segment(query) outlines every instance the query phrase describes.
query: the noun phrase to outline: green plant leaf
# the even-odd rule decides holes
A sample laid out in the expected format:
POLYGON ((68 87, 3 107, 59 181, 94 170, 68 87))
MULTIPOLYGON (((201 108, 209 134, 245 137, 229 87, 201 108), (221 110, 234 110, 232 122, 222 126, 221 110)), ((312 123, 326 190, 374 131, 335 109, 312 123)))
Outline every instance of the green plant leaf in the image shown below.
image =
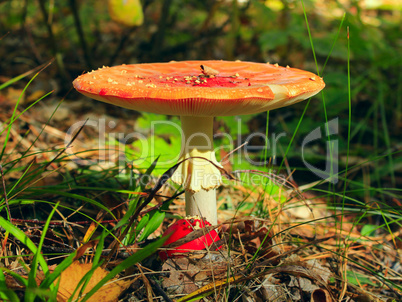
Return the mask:
POLYGON ((140 233, 142 229, 146 226, 149 220, 150 216, 150 214, 148 213, 144 215, 141 219, 136 228, 136 236, 140 233))
POLYGON ((173 136, 181 136, 181 132, 180 121, 178 117, 172 116, 174 117, 169 117, 165 115, 150 113, 143 112, 136 122, 136 129, 142 133, 151 133, 154 135, 166 135, 171 136, 173 133, 173 136))
POLYGON ((156 211, 152 211, 150 216, 149 221, 146 225, 143 231, 138 240, 140 241, 144 240, 158 228, 162 223, 165 217, 165 212, 154 210, 156 211))
POLYGON ((366 224, 362 227, 361 231, 361 235, 364 236, 374 236, 375 232, 379 227, 375 225, 370 224, 366 224))
POLYGON ((378 284, 375 283, 370 280, 366 275, 359 273, 351 271, 347 271, 347 278, 350 283, 356 286, 368 285, 376 287, 378 287, 378 284))
POLYGON ((140 158, 146 160, 151 160, 159 156, 160 158, 158 168, 164 168, 171 166, 177 162, 181 148, 180 138, 173 136, 170 138, 171 144, 170 144, 164 139, 158 136, 154 136, 144 140, 137 140, 132 144, 135 149, 140 150, 135 154, 140 158))

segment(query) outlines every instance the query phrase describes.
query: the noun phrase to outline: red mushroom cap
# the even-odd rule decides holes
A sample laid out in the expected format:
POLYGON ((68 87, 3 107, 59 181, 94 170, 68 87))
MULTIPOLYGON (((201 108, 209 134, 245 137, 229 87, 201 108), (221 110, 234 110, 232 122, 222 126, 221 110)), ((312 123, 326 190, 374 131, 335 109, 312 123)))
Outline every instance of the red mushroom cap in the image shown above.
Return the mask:
POLYGON ((312 73, 302 70, 264 63, 217 61, 185 61, 179 62, 139 64, 105 67, 79 76, 73 83, 76 90, 85 95, 98 100, 134 110, 172 115, 195 116, 224 116, 248 114, 256 113, 290 105, 314 95, 324 88, 325 84, 321 78, 312 73))
MULTIPOLYGON (((198 250, 202 250, 208 247, 213 243, 221 239, 215 230, 213 230, 208 233, 180 246, 167 250, 160 251, 159 254, 160 258, 164 261, 168 258, 175 257, 179 257, 183 255, 192 251, 198 250)), ((164 244, 164 246, 173 243, 189 234, 195 230, 212 225, 208 222, 198 217, 190 217, 188 218, 180 219, 168 227, 168 229, 162 234, 165 236, 172 234, 169 238, 164 244)))

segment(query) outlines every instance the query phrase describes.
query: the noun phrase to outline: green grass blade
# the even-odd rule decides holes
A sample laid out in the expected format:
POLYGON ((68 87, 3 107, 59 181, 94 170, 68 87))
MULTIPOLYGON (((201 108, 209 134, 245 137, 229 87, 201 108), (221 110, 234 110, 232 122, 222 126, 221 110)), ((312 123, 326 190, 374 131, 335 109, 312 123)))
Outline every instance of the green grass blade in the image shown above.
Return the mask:
POLYGON ((14 291, 8 289, 7 286, 5 276, 3 272, 4 271, 0 269, 0 300, 9 301, 14 301, 19 302, 18 297, 15 293, 14 291))
MULTIPOLYGON (((18 99, 15 105, 12 115, 11 119, 15 121, 14 117, 16 116, 17 109, 20 102, 27 89, 35 78, 39 75, 40 71, 36 73, 25 86, 18 99)), ((10 137, 11 127, 12 123, 10 123, 7 128, 7 133, 5 138, 3 147, 0 153, 0 161, 1 161, 4 154, 5 149, 8 141, 10 137)))
POLYGON ((19 178, 14 184, 10 190, 8 190, 7 194, 7 198, 9 196, 20 183, 24 178, 24 177, 26 174, 30 169, 34 163, 34 161, 31 161, 29 165, 28 165, 23 173, 19 178))
POLYGON ((268 146, 269 140, 268 141, 269 129, 269 115, 270 111, 267 111, 266 114, 266 122, 265 137, 266 139, 264 153, 264 163, 268 162, 267 161, 268 146))
POLYGON ((92 268, 84 275, 78 283, 76 287, 68 300, 68 302, 72 302, 75 296, 77 291, 79 290, 79 294, 78 297, 82 297, 84 291, 89 281, 94 273, 96 269, 102 265, 102 262, 95 264, 94 262, 92 268))
MULTIPOLYGON (((38 261, 39 257, 41 254, 42 247, 50 224, 50 222, 59 204, 58 202, 53 208, 44 226, 42 231, 42 235, 40 239, 36 253, 34 255, 33 259, 31 263, 31 269, 28 275, 28 287, 29 289, 36 288, 38 287, 36 281, 36 277, 38 261)), ((27 301, 34 301, 35 297, 35 293, 27 289, 25 297, 26 302, 27 301)), ((52 290, 52 286, 50 286, 51 291, 52 290)))
MULTIPOLYGON (((11 79, 6 82, 1 84, 0 86, 0 90, 1 90, 17 82, 33 73, 37 71, 37 70, 41 70, 45 68, 49 65, 50 65, 53 60, 51 62, 43 64, 37 67, 22 74, 11 79)), ((37 72, 39 73, 41 71, 37 72)))
POLYGON ((0 286, 0 297, 1 301, 19 302, 21 301, 15 292, 11 290, 6 287, 0 286))
POLYGON ((341 30, 343 26, 344 21, 346 16, 346 13, 344 13, 341 20, 340 24, 338 28, 338 30, 333 43, 325 61, 321 70, 321 75, 322 75, 327 64, 329 60, 334 48, 337 41, 338 41, 341 30))
MULTIPOLYGON (((345 172, 345 179, 343 188, 342 209, 341 208, 342 216, 340 217, 343 217, 343 211, 346 195, 346 189, 348 185, 347 177, 348 177, 349 160, 350 146, 351 125, 352 121, 351 120, 352 116, 351 101, 352 103, 351 96, 351 85, 350 64, 350 47, 349 26, 347 29, 347 63, 348 85, 348 124, 347 145, 346 155, 345 172)), ((340 230, 342 230, 342 224, 343 220, 341 220, 340 223, 340 230)))
POLYGON ((95 265, 98 264, 101 258, 102 253, 104 245, 104 243, 106 236, 107 233, 105 229, 104 229, 101 234, 99 238, 99 243, 98 241, 97 246, 93 260, 93 264, 95 265))
POLYGON ((76 250, 66 258, 59 264, 55 268, 52 273, 48 274, 42 282, 39 287, 43 289, 46 289, 50 287, 53 283, 61 274, 64 271, 73 263, 77 254, 76 250))
MULTIPOLYGON (((300 127, 301 123, 303 120, 305 113, 306 113, 310 103, 311 99, 311 97, 307 102, 307 103, 297 124, 292 136, 288 145, 283 156, 285 158, 287 155, 296 136, 297 132, 300 127)), ((278 174, 281 170, 285 160, 283 159, 278 169, 278 174)))
POLYGON ((0 133, 1 136, 5 130, 12 124, 22 115, 26 112, 32 107, 39 102, 44 98, 51 94, 52 92, 53 91, 49 92, 37 100, 35 101, 27 107, 17 115, 13 118, 11 118, 4 122, 4 128, 0 133))
MULTIPOLYGON (((384 138, 385 144, 388 150, 392 150, 390 137, 388 129, 387 121, 384 98, 384 86, 383 82, 379 82, 379 99, 381 118, 382 125, 384 136, 383 134, 384 138)), ((393 186, 396 186, 396 182, 394 170, 394 165, 392 155, 388 155, 388 159, 389 171, 391 178, 391 182, 393 186)))
MULTIPOLYGON (((56 107, 44 125, 36 137, 32 142, 30 146, 23 152, 21 156, 24 157, 31 149, 35 144, 52 118, 57 110, 61 104, 63 100, 61 100, 56 107)), ((51 93, 50 91, 49 93, 45 95, 41 98, 39 100, 43 99, 43 98, 51 93)), ((13 165, 9 168, 9 169, 13 167, 13 165)), ((18 161, 14 164, 15 165, 18 161)))
POLYGON ((148 222, 145 227, 138 240, 139 241, 145 240, 148 236, 158 229, 158 227, 162 224, 165 217, 166 212, 158 210, 155 210, 150 213, 149 212, 150 217, 148 222))
POLYGON ((33 252, 34 254, 38 254, 38 261, 45 275, 49 272, 49 270, 46 261, 38 250, 34 243, 30 240, 28 236, 18 228, 8 221, 2 217, 0 215, 0 225, 17 239, 27 246, 29 250, 33 252))
POLYGON ((310 44, 312 52, 316 66, 316 71, 318 76, 320 76, 320 72, 318 68, 317 60, 316 55, 314 48, 314 44, 312 38, 309 24, 303 0, 301 0, 302 7, 305 19, 305 21, 308 33, 310 44))

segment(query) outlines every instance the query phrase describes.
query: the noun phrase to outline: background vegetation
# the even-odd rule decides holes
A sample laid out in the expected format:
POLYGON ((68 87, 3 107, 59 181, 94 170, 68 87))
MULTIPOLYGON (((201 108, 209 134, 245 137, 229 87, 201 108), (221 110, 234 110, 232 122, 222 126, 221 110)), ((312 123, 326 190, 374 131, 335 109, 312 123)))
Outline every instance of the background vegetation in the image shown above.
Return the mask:
MULTIPOLYGON (((81 73, 106 65, 182 60, 220 59, 278 63, 312 71, 323 76, 327 86, 321 96, 289 108, 247 117, 239 131, 234 118, 217 118, 215 132, 224 131, 239 137, 235 147, 250 133, 283 130, 288 134, 282 139, 275 172, 279 175, 292 175, 290 179, 295 186, 308 186, 319 179, 301 163, 301 144, 306 134, 334 118, 338 118, 340 132, 335 138, 339 144, 339 182, 335 185, 325 184, 313 187, 313 194, 323 196, 335 212, 347 210, 359 213, 359 232, 366 223, 365 234, 374 234, 382 229, 391 234, 395 249, 401 248, 400 236, 402 171, 401 140, 402 113, 401 38, 401 4, 396 1, 325 1, 317 0, 293 1, 153 0, 133 1, 132 15, 127 16, 137 24, 122 24, 118 13, 103 1, 49 0, 6 0, 0 2, 0 61, 1 151, 2 179, 4 186, 1 204, 1 215, 5 218, 17 217, 45 221, 54 208, 50 206, 60 201, 69 212, 81 202, 92 205, 83 211, 86 220, 95 219, 97 211, 101 208, 106 218, 123 219, 119 226, 128 221, 127 213, 133 213, 141 203, 134 192, 143 192, 146 187, 136 187, 133 181, 140 168, 149 168, 155 157, 140 167, 131 167, 125 176, 115 168, 97 164, 85 167, 65 166, 69 158, 59 153, 65 149, 64 134, 74 121, 103 117, 118 124, 114 130, 129 134, 134 129, 149 135, 149 121, 156 119, 177 121, 176 117, 157 117, 153 115, 134 113, 83 98, 73 91, 71 83, 81 73), (107 209, 130 200, 127 211, 112 213, 107 209), (38 70, 52 60, 52 64, 35 75, 38 70), (57 172, 43 175, 44 171, 49 172, 49 165, 57 172), (39 201, 42 211, 34 208, 39 201), (29 115, 18 115, 28 109, 29 115), (138 16, 142 10, 143 20, 138 16)), ((304 151, 309 162, 324 169, 327 138, 323 137, 304 151)), ((157 141, 162 156, 171 151, 176 153, 178 140, 169 129, 159 129, 157 141)), ((143 240, 156 230, 166 216, 153 211, 146 219, 155 221, 141 236, 138 231, 125 238, 125 244, 134 244, 139 237, 143 240)), ((94 148, 93 139, 98 133, 85 128, 83 142, 77 143, 79 152, 94 148)), ((126 145, 135 159, 138 142, 130 142, 126 145)), ((261 162, 266 161, 263 151, 252 154, 261 162)), ((69 238, 71 246, 78 247, 83 242, 69 238)), ((264 142, 254 140, 250 146, 263 146, 264 142)), ((256 168, 233 164, 233 169, 256 168)), ((93 232, 80 233, 88 241, 93 232)), ((119 145, 118 141, 107 138, 109 145, 119 145)), ((159 176, 167 167, 157 167, 159 176)), ((267 215, 262 205, 257 212, 267 215)))
MULTIPOLYGON (((305 118, 298 131, 301 137, 327 120, 339 116, 341 135, 341 165, 345 165, 346 140, 349 118, 347 63, 347 26, 350 34, 351 112, 351 158, 355 164, 381 155, 382 158, 371 162, 367 172, 371 174, 369 185, 395 186, 400 179, 400 156, 392 154, 400 148, 397 139, 400 133, 402 107, 401 103, 400 6, 383 1, 306 1, 302 4, 296 1, 143 1, 144 22, 140 25, 131 27, 118 24, 111 19, 108 7, 103 1, 86 1, 82 3, 71 1, 3 1, 0 8, 2 34, 0 67, 4 81, 24 73, 28 70, 55 58, 55 62, 40 77, 45 78, 41 86, 44 91, 55 90, 51 97, 62 96, 71 88, 71 81, 83 71, 109 65, 177 60, 206 59, 246 60, 258 62, 276 62, 284 66, 288 65, 317 72, 303 12, 303 5, 306 11, 319 72, 323 71, 323 76, 327 85, 323 102, 316 100, 308 106, 305 118)), ((275 129, 279 123, 289 133, 293 132, 305 105, 303 103, 291 108, 271 113, 270 129, 275 129)), ((248 130, 265 132, 265 113, 261 115, 248 130)), ((296 161, 300 150, 294 145, 288 156, 292 164, 299 165, 296 161)), ((325 153, 324 146, 317 146, 313 158, 325 153)), ((78 98, 73 92, 67 98, 78 98)))

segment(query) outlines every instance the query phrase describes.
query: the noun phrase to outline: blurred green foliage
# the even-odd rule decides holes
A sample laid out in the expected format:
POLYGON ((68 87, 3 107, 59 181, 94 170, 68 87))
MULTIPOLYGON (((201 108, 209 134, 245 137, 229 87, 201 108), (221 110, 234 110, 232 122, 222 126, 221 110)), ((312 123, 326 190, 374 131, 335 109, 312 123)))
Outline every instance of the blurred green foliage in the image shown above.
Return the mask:
MULTIPOLYGON (((350 34, 350 49, 352 117, 351 155, 359 157, 356 162, 382 155, 381 159, 374 163, 375 167, 388 166, 389 184, 395 186, 401 163, 400 153, 388 155, 400 149, 400 134, 402 115, 401 86, 401 8, 398 2, 370 1, 277 0, 273 1, 189 0, 141 0, 144 22, 138 26, 124 26, 113 21, 109 13, 107 1, 45 0, 32 1, 24 0, 7 0, 0 3, 0 38, 1 74, 7 78, 14 77, 53 58, 57 58, 53 68, 48 69, 49 77, 58 81, 60 93, 71 89, 71 80, 84 71, 107 65, 176 60, 207 59, 244 60, 277 63, 321 73, 326 83, 323 102, 316 96, 310 104, 288 156, 291 164, 299 165, 291 159, 300 155, 301 136, 335 117, 339 117, 340 125, 341 166, 346 152, 346 141, 348 122, 347 27, 350 34), (309 37, 304 12, 307 17, 317 61, 315 62, 309 37), (329 54, 328 62, 322 70, 329 54)), ((306 102, 270 113, 269 130, 284 129, 288 134, 281 142, 284 150, 295 130, 306 102)), ((258 115, 257 127, 251 128, 242 117, 242 134, 259 131, 265 133, 265 115, 258 115)), ((325 152, 326 139, 324 138, 312 147, 319 163, 325 152)), ((234 135, 238 134, 237 125, 229 118, 220 118, 234 135)))

